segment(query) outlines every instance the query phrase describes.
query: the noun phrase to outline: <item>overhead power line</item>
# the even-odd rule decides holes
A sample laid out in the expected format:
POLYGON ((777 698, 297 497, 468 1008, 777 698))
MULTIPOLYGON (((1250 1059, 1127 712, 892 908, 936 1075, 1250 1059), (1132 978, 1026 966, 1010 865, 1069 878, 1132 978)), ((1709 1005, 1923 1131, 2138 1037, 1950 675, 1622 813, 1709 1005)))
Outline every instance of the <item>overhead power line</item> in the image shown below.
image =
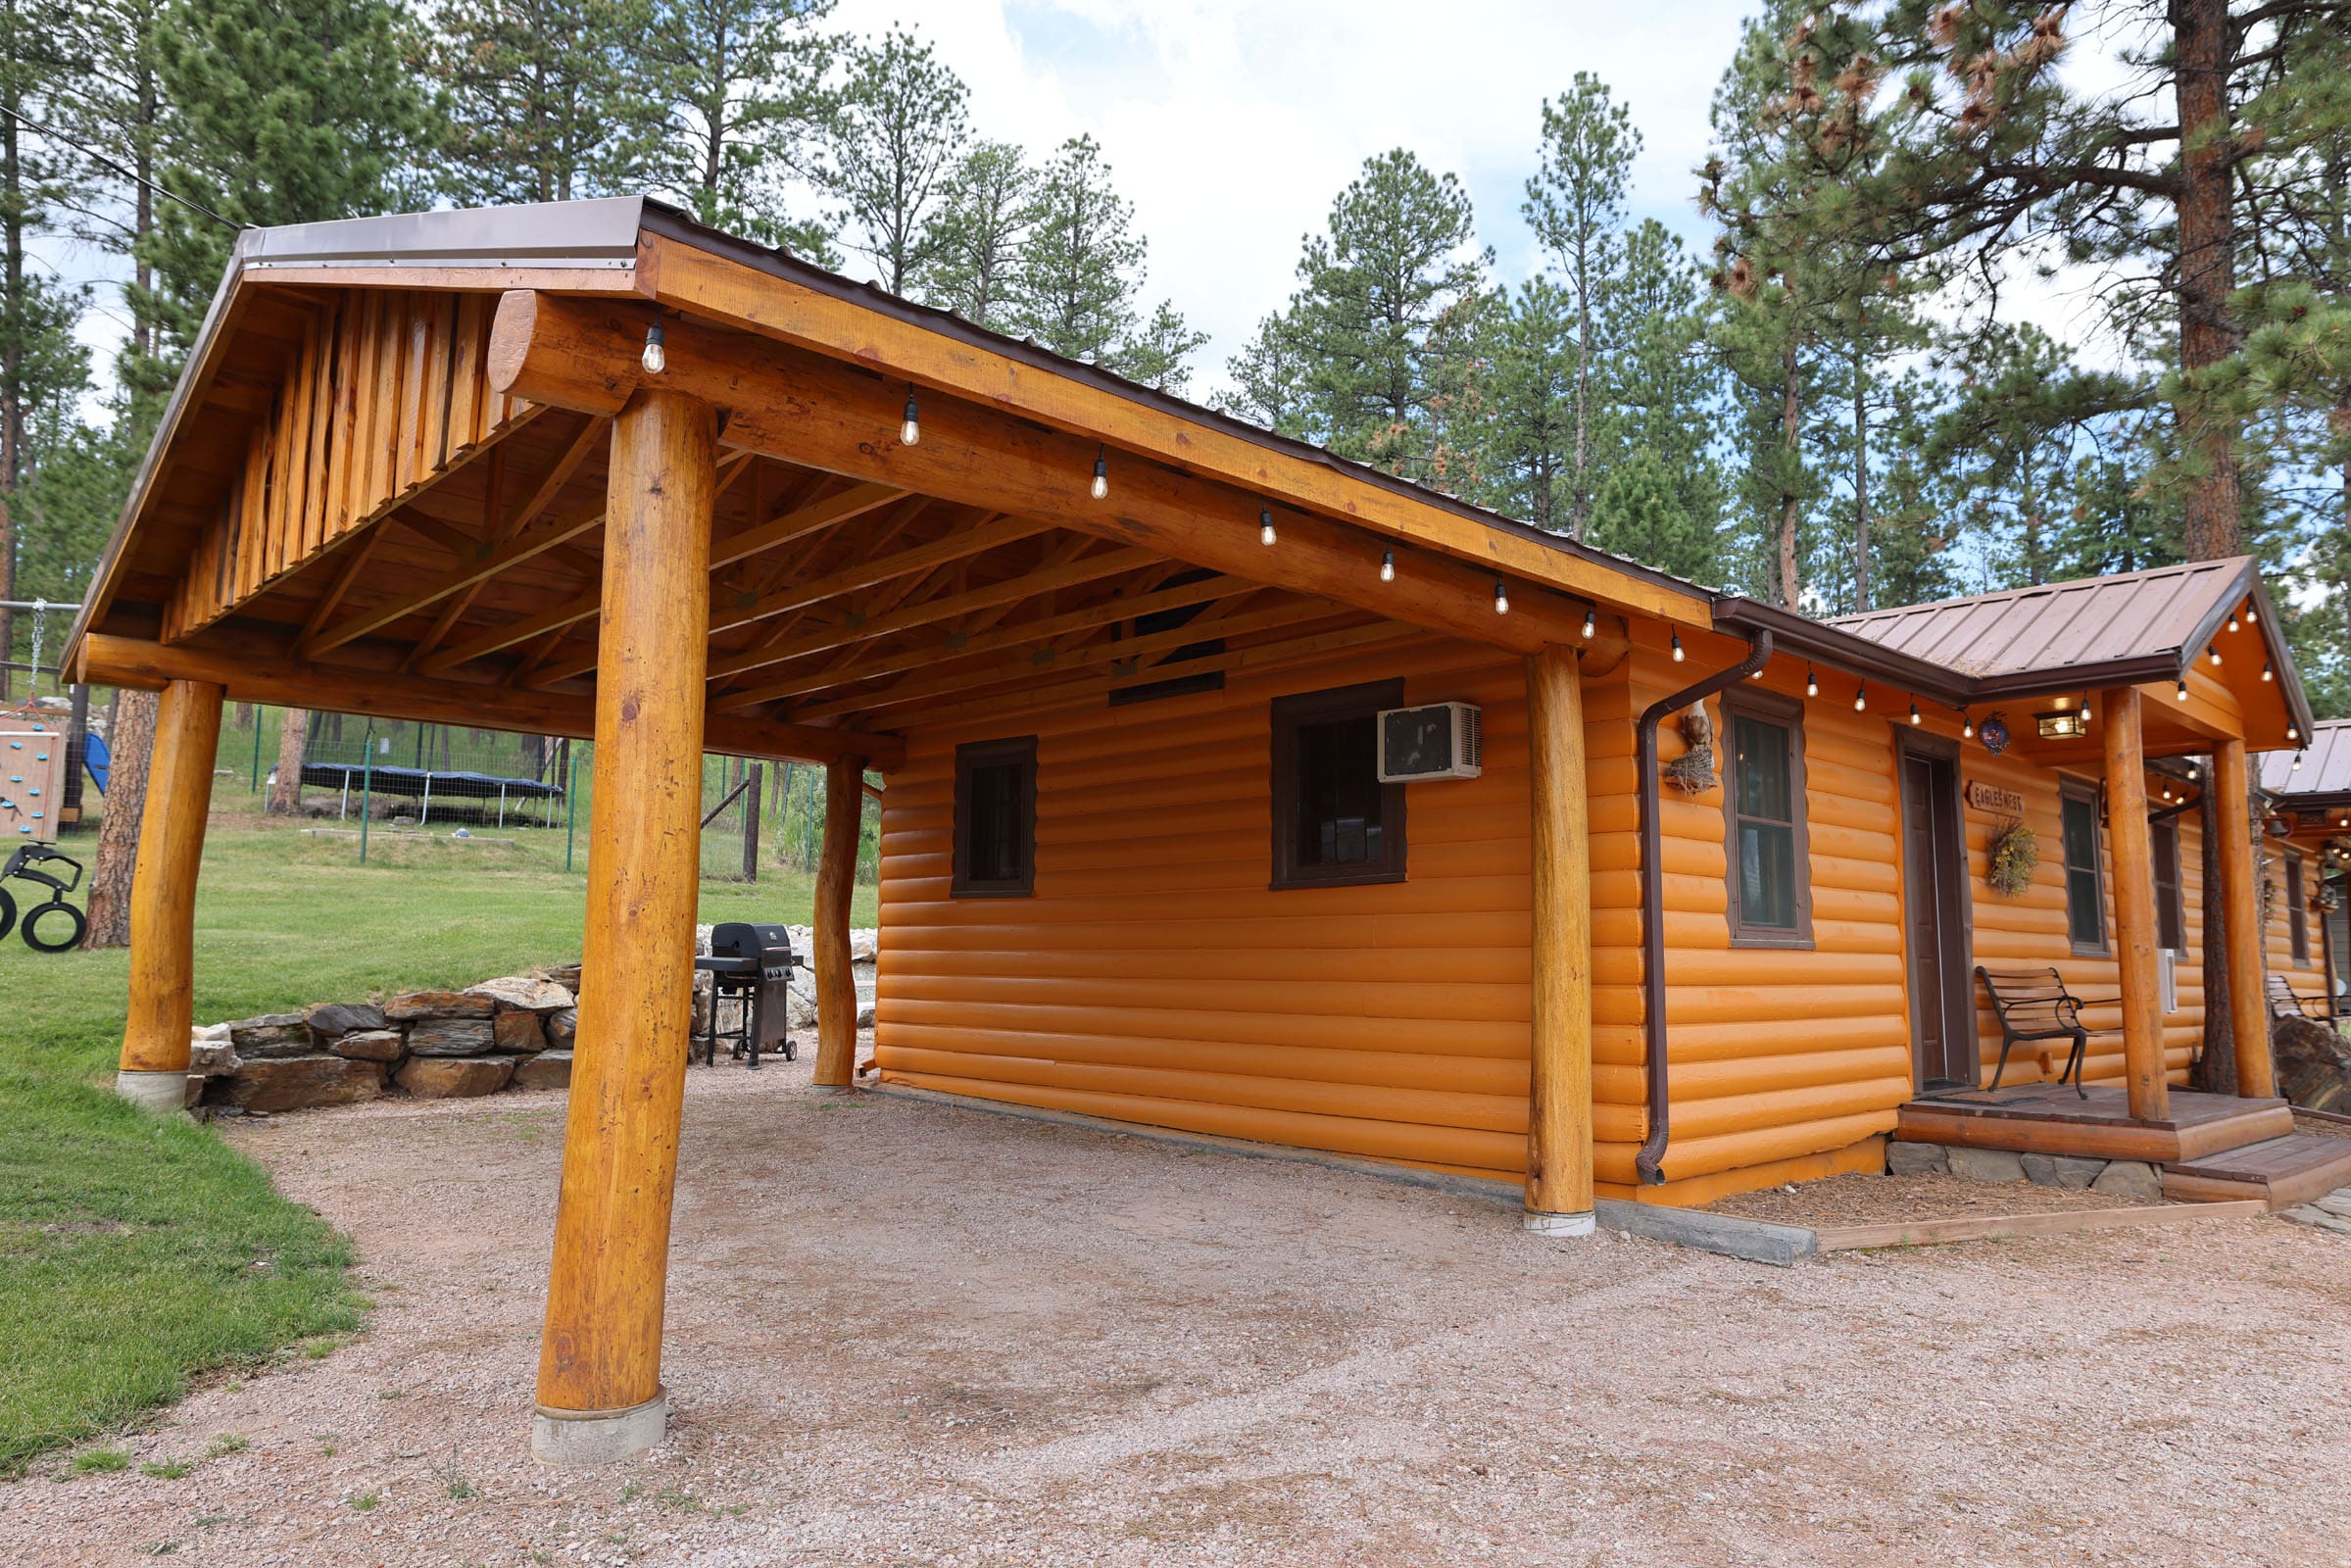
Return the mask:
POLYGON ((36 132, 73 148, 115 173, 211 220, 233 232, 241 232, 242 226, 157 182, 145 178, 81 143, 4 105, 0 105, 0 113, 36 132))

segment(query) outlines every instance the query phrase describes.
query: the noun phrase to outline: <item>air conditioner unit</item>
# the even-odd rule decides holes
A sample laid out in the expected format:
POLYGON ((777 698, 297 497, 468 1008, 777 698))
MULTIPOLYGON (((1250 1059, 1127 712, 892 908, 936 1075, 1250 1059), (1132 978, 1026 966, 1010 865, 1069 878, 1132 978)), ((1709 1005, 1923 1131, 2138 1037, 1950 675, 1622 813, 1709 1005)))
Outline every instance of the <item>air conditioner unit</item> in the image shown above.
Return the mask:
POLYGON ((2178 990, 2178 956, 2171 948, 2158 949, 2158 974, 2161 1012, 2168 1014, 2179 1010, 2178 990))
POLYGON ((1482 775, 1481 710, 1464 703, 1445 703, 1419 707, 1383 710, 1378 713, 1378 777, 1381 782, 1413 782, 1435 779, 1470 779, 1482 775))

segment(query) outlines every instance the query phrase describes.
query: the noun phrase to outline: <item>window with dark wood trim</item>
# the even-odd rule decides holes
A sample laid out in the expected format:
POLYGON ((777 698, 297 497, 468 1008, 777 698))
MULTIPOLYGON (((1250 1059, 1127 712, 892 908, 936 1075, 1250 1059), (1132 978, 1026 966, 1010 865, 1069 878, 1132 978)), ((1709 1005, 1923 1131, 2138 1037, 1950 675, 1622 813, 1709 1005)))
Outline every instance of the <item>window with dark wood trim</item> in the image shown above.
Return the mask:
POLYGON ((1381 784, 1377 776, 1376 712, 1403 705, 1402 681, 1391 680, 1280 698, 1271 707, 1272 799, 1272 889, 1399 882, 1406 878, 1405 788, 1399 783, 1381 784))
POLYGON ((2308 901, 2302 857, 2289 851, 2283 858, 2291 959, 2296 966, 2307 967, 2311 961, 2308 901))
POLYGON ((2182 893, 2180 826, 2177 818, 2169 818, 2151 823, 2153 864, 2160 946, 2178 956, 2185 956, 2184 905, 2182 893))
POLYGON ((952 894, 958 897, 1023 897, 1033 895, 1035 876, 1036 770, 1037 737, 1032 735, 957 746, 955 760, 952 894))
POLYGON ((2061 849, 2066 881, 2066 903, 2070 945, 2076 955, 2105 955, 2108 951, 2101 866, 2097 794, 2094 786, 2071 779, 2061 780, 2061 849))
POLYGON ((1807 948, 1813 946, 1801 704, 1761 693, 1740 691, 1723 699, 1724 798, 1730 932, 1734 946, 1807 948))

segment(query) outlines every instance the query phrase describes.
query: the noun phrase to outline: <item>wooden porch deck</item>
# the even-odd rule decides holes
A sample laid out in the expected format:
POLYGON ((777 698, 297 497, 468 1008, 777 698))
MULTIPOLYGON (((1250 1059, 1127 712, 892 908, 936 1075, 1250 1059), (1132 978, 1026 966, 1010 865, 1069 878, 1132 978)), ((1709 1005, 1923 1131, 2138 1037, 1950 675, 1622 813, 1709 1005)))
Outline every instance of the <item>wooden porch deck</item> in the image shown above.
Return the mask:
POLYGON ((2164 1166, 2166 1195, 2185 1201, 2261 1198, 2277 1209, 2351 1184, 2351 1140, 2296 1134, 2291 1108, 2283 1099, 2247 1099, 2173 1089, 2166 1120, 2131 1118, 2123 1089, 2090 1085, 2084 1099, 2068 1085, 2031 1084, 1990 1091, 1964 1091, 1910 1101, 1901 1107, 1895 1136, 1899 1139, 2028 1152, 2146 1161, 2164 1166))

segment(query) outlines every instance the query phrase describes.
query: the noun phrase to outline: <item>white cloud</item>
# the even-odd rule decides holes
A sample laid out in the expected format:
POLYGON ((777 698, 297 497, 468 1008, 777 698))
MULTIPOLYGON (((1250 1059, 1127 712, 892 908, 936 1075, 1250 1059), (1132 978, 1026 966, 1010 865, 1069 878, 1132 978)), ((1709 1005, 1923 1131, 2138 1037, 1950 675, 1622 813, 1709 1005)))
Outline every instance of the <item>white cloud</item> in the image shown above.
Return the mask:
POLYGON ((1171 297, 1212 340, 1200 357, 1200 386, 1220 384, 1223 360, 1246 343, 1258 318, 1287 299, 1301 234, 1321 227, 1330 202, 1368 157, 1399 145, 1466 182, 1505 276, 1527 272, 1533 246, 1518 213, 1523 182, 1536 165, 1542 100, 1565 90, 1577 70, 1594 72, 1629 108, 1647 144, 1636 172, 1636 208, 1700 239, 1690 170, 1705 156, 1708 101, 1749 6, 1734 0, 1657 0, 1637 9, 1588 1, 1482 0, 1433 8, 1421 0, 1169 0, 1148 7, 1111 0, 845 0, 836 16, 846 29, 870 33, 897 22, 928 38, 970 85, 975 128, 1043 154, 1071 134, 1094 134, 1151 242, 1151 295, 1171 297))

